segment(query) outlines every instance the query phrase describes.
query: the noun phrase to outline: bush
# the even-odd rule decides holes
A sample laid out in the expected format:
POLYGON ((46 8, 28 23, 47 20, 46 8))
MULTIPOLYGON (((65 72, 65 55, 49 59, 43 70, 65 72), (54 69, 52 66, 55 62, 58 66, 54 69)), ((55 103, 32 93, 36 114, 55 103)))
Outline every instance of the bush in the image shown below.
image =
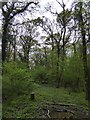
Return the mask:
POLYGON ((49 79, 48 73, 47 69, 43 66, 37 66, 39 67, 35 68, 36 69, 32 71, 32 76, 35 81, 41 83, 47 83, 49 79))
POLYGON ((79 56, 77 55, 78 56, 73 56, 68 59, 65 64, 63 74, 63 83, 64 87, 70 87, 73 91, 77 91, 84 88, 84 82, 83 77, 84 79, 83 72, 83 64, 79 56))
POLYGON ((29 72, 25 69, 19 68, 17 64, 18 63, 13 62, 7 63, 6 61, 3 65, 3 77, 2 81, 3 85, 3 96, 7 96, 7 97, 15 95, 15 94, 18 95, 25 93, 27 91, 33 90, 32 89, 31 76, 29 72))

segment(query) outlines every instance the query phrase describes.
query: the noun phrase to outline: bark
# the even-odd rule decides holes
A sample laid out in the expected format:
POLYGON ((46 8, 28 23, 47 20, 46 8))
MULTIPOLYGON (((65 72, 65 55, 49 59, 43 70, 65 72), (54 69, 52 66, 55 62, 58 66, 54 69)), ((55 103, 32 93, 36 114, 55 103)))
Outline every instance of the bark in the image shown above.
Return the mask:
POLYGON ((4 26, 3 27, 2 42, 2 61, 5 61, 6 57, 6 53, 7 43, 7 34, 8 22, 5 22, 4 26))
POLYGON ((76 55, 76 44, 75 43, 71 44, 73 45, 74 55, 76 55))
POLYGON ((64 61, 65 51, 65 38, 66 30, 66 26, 64 26, 64 30, 63 39, 63 57, 62 55, 63 59, 64 61))
POLYGON ((60 63, 59 65, 60 59, 60 49, 58 41, 57 44, 57 88, 61 87, 60 86, 61 76, 60 72, 61 74, 60 67, 60 63))
POLYGON ((47 59, 47 50, 45 45, 44 49, 45 59, 45 66, 48 66, 47 59))
POLYGON ((28 47, 28 44, 26 44, 23 46, 24 52, 24 61, 27 65, 28 69, 29 67, 29 57, 30 47, 28 47))
POLYGON ((14 46, 14 51, 13 60, 16 61, 16 37, 14 41, 14 45, 13 48, 14 46))

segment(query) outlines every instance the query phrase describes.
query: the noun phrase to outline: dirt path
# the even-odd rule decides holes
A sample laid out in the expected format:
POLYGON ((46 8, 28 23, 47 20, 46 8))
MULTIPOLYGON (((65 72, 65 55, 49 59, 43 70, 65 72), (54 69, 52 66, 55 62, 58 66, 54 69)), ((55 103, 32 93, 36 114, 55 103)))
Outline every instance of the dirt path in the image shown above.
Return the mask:
POLYGON ((44 105, 43 108, 39 111, 41 111, 40 116, 41 119, 42 117, 45 118, 56 118, 68 120, 67 119, 69 120, 70 118, 70 120, 77 119, 81 120, 86 119, 84 120, 88 119, 89 120, 88 116, 89 117, 88 111, 83 108, 84 107, 77 106, 73 104, 69 104, 57 103, 59 104, 51 103, 46 103, 45 107, 44 105))

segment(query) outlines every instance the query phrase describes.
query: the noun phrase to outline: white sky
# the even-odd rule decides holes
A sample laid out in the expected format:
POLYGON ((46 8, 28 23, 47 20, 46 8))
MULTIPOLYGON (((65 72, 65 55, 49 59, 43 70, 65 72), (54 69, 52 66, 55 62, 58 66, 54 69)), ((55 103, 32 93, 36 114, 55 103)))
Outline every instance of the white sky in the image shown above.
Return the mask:
MULTIPOLYGON (((46 7, 49 2, 53 9, 52 10, 53 12, 56 12, 57 11, 57 12, 61 12, 62 10, 61 6, 58 3, 56 0, 40 0, 41 10, 40 13, 38 11, 36 15, 38 17, 38 16, 42 16, 42 15, 50 18, 50 19, 52 19, 52 16, 50 12, 47 11, 46 13, 44 9, 44 7, 46 7), (40 15, 41 14, 41 15, 40 15)), ((74 0, 63 0, 66 6, 66 8, 70 8, 72 3, 74 0)), ((62 3, 62 0, 58 0, 59 2, 62 3)))
MULTIPOLYGON (((53 4, 56 8, 57 6, 57 9, 60 9, 60 5, 58 4, 56 0, 41 0, 40 3, 41 5, 46 6, 44 5, 48 3, 52 3, 52 6, 53 4)), ((67 7, 70 7, 71 3, 75 0, 63 0, 67 7)), ((62 0, 57 0, 61 3, 62 3, 62 0)))
MULTIPOLYGON (((39 2, 43 5, 47 4, 48 2, 52 2, 57 3, 56 0, 42 0, 39 2)), ((63 0, 64 2, 65 3, 71 4, 70 3, 74 0, 63 0)), ((57 0, 61 3, 62 3, 62 0, 57 0)))

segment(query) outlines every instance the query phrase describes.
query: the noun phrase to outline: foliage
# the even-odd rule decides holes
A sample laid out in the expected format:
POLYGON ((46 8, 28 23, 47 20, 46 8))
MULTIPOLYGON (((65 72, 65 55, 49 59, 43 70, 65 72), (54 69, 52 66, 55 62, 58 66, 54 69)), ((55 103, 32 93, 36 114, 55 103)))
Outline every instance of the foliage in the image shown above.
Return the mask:
POLYGON ((6 97, 13 96, 16 94, 17 95, 24 93, 28 90, 28 91, 32 90, 31 76, 29 72, 28 71, 28 70, 20 68, 18 66, 16 62, 12 62, 8 63, 6 61, 3 65, 3 77, 2 81, 3 85, 3 95, 4 97, 8 96, 6 97))
POLYGON ((57 22, 62 24, 63 25, 68 24, 69 20, 70 22, 71 16, 71 10, 70 12, 67 8, 65 11, 64 9, 62 13, 61 11, 60 15, 59 13, 57 17, 57 22))
POLYGON ((32 72, 32 77, 36 82, 43 83, 47 83, 49 79, 48 72, 48 71, 45 66, 37 66, 32 72))
POLYGON ((65 62, 65 66, 63 76, 63 83, 65 87, 69 87, 73 90, 76 91, 82 89, 84 89, 83 72, 83 64, 81 60, 79 55, 77 54, 78 55, 74 55, 69 58, 67 58, 67 60, 65 62))

